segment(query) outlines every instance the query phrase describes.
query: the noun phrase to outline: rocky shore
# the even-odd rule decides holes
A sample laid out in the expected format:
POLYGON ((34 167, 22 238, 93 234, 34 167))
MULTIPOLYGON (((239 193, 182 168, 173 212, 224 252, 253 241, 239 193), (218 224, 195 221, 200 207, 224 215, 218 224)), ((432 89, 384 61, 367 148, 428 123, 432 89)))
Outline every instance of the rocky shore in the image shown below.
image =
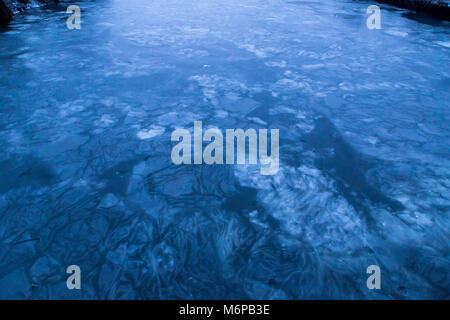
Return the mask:
MULTIPOLYGON (((11 22, 15 13, 20 12, 26 9, 34 0, 0 0, 0 25, 5 25, 11 22)), ((35 2, 44 3, 42 4, 49 3, 55 3, 59 0, 38 0, 35 2)))
POLYGON ((11 8, 4 0, 0 0, 0 24, 7 24, 11 21, 13 17, 13 13, 11 8))
POLYGON ((450 0, 377 0, 377 2, 385 4, 393 5, 398 7, 407 9, 427 14, 434 17, 445 20, 450 21, 450 0))

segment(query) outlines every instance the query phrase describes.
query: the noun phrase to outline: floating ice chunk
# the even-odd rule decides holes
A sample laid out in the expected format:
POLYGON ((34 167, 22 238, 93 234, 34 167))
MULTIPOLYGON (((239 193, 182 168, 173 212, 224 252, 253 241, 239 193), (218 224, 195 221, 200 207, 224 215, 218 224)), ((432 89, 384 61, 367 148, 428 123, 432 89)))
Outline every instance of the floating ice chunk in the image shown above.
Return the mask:
POLYGON ((254 46, 256 45, 250 44, 248 44, 240 46, 240 48, 244 49, 254 54, 258 57, 261 58, 265 58, 269 55, 266 54, 268 53, 264 51, 266 50, 258 49, 254 46))
POLYGON ((104 114, 101 118, 96 124, 102 127, 107 127, 115 123, 114 119, 112 119, 110 115, 104 114))
MULTIPOLYGON (((262 176, 255 174, 255 168, 248 166, 242 166, 235 169, 234 173, 241 186, 258 189, 257 201, 266 208, 273 218, 279 221, 282 229, 292 235, 302 235, 304 240, 323 250, 347 252, 349 250, 354 250, 362 245, 364 234, 364 224, 352 206, 344 197, 337 195, 332 180, 315 167, 303 165, 297 168, 286 166, 281 167, 277 175, 271 176, 262 176)), ((255 223, 254 219, 258 217, 257 212, 249 212, 250 222, 255 223)))
POLYGON ((218 110, 216 113, 216 117, 219 118, 223 119, 228 117, 229 113, 226 111, 222 110, 218 110))
POLYGON ((267 123, 261 119, 257 117, 249 117, 248 119, 256 123, 263 125, 267 125, 267 123))
POLYGON ((157 118, 156 122, 161 126, 155 126, 151 127, 152 129, 161 128, 169 126, 174 126, 178 127, 183 126, 187 126, 188 124, 192 124, 193 122, 198 120, 202 117, 201 115, 190 112, 182 112, 178 111, 180 112, 173 112, 165 113, 157 118))
POLYGON ((187 49, 180 50, 178 54, 183 55, 187 57, 194 57, 198 56, 199 57, 204 57, 209 55, 209 52, 205 50, 197 50, 189 48, 185 48, 187 49))
POLYGON ((275 108, 271 108, 269 111, 269 114, 272 115, 286 113, 291 114, 295 114, 298 112, 292 108, 285 106, 279 106, 275 108))
POLYGON ((101 202, 98 207, 101 208, 107 208, 105 209, 111 208, 115 206, 119 203, 119 199, 113 194, 112 193, 108 193, 101 201, 101 202))
POLYGON ((324 67, 324 64, 312 64, 310 65, 303 65, 302 68, 307 69, 316 69, 324 67))
POLYGON ((406 32, 391 30, 386 30, 385 32, 388 34, 395 36, 406 37, 408 36, 408 33, 406 32))
POLYGON ((282 60, 283 61, 273 61, 265 63, 267 66, 274 67, 285 68, 287 65, 286 61, 282 60))
POLYGON ((296 118, 301 119, 306 119, 306 113, 303 111, 298 111, 296 115, 296 118))
POLYGON ((282 79, 278 80, 276 84, 283 87, 293 88, 296 89, 301 87, 301 84, 291 79, 283 78, 285 79, 282 79))
POLYGON ((150 129, 146 130, 145 129, 141 130, 137 133, 138 138, 143 140, 145 139, 149 139, 162 134, 165 132, 165 128, 158 126, 151 126, 150 129))
POLYGON ((79 188, 88 188, 90 183, 89 182, 88 180, 81 178, 77 180, 76 180, 73 185, 74 187, 79 188))
POLYGON ((375 145, 377 142, 378 141, 377 138, 373 137, 367 137, 367 141, 371 144, 375 145))
POLYGON ((183 27, 182 30, 187 33, 202 34, 206 34, 210 32, 210 29, 208 28, 198 28, 187 26, 185 27, 183 27))
POLYGON ((113 98, 108 98, 110 97, 106 98, 105 98, 100 101, 104 104, 104 105, 108 107, 112 107, 115 103, 115 99, 113 98))
POLYGON ((450 48, 450 41, 444 42, 446 41, 436 41, 437 44, 445 47, 450 48))
POLYGON ((340 89, 346 91, 351 91, 355 90, 355 88, 352 83, 346 82, 341 82, 339 85, 340 89))

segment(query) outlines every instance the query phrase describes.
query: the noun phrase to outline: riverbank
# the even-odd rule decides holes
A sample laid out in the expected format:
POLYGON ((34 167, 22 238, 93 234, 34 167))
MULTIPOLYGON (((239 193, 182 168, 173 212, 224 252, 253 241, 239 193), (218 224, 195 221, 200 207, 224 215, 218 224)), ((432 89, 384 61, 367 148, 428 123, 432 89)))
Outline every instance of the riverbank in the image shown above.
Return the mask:
POLYGON ((444 0, 377 0, 377 2, 411 10, 414 11, 427 14, 436 18, 445 20, 450 21, 450 1, 444 0))
MULTIPOLYGON (((28 8, 33 2, 32 0, 0 0, 0 25, 5 25, 9 24, 12 20, 15 14, 24 10, 28 8)), ((59 0, 37 0, 37 2, 44 4, 51 3, 57 3, 59 0)))
POLYGON ((12 10, 9 5, 8 5, 2 0, 0 0, 0 25, 8 24, 11 20, 12 20, 13 16, 12 10))

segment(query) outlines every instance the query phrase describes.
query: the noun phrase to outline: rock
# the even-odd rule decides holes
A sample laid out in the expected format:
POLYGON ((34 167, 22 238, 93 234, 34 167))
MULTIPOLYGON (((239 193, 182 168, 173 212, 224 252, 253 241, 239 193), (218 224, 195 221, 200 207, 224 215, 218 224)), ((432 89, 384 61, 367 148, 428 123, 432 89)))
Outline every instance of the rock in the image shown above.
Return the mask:
POLYGON ((24 11, 30 3, 30 0, 6 0, 4 1, 9 1, 9 5, 13 12, 13 13, 20 12, 24 11))
POLYGON ((450 21, 450 1, 446 0, 376 0, 379 2, 384 4, 388 4, 418 12, 424 13, 443 20, 450 21))
MULTIPOLYGON (((23 11, 29 7, 32 3, 28 0, 0 0, 0 25, 7 25, 12 20, 14 13, 23 11)), ((45 4, 57 3, 59 0, 38 0, 40 3, 45 4)))
POLYGON ((9 5, 4 0, 0 0, 0 25, 5 25, 9 23, 12 19, 13 18, 13 14, 11 9, 9 5))

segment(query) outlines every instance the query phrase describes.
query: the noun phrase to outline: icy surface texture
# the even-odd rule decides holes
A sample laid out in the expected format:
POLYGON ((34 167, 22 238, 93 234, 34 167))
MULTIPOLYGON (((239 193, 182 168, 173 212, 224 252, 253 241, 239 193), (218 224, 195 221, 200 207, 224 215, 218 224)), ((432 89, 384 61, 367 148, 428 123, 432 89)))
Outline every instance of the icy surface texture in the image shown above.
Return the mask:
POLYGON ((314 298, 384 299, 449 298, 450 112, 449 25, 394 9, 382 11, 382 30, 366 29, 366 4, 352 1, 210 0, 102 0, 78 3, 82 9, 82 30, 67 30, 64 2, 59 6, 30 9, 0 34, 0 298, 170 299, 177 298, 252 298, 285 299, 314 298), (191 129, 195 120, 202 120, 205 127, 232 128, 280 128, 280 171, 274 176, 260 176, 258 166, 172 165, 170 133, 179 127, 191 129), (82 269, 82 291, 66 289, 66 268, 74 263, 82 269), (366 286, 366 268, 374 263, 382 269, 382 289, 370 291, 366 286))

